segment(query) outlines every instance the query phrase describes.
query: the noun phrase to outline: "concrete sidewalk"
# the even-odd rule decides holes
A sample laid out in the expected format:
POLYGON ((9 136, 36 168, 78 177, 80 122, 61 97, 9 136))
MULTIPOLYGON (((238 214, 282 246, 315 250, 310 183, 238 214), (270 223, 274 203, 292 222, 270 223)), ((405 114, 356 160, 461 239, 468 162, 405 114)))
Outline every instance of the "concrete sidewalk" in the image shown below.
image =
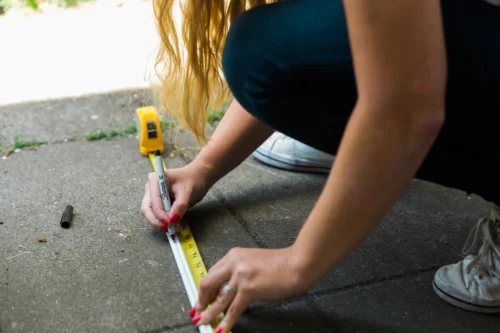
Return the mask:
MULTIPOLYGON (((151 229, 139 212, 146 175, 151 169, 148 159, 139 155, 137 139, 131 135, 108 140, 58 143, 16 153, 0 162, 0 332, 195 332, 188 315, 189 306, 169 245, 163 233, 151 229), (66 204, 74 205, 75 212, 73 226, 67 230, 59 227, 59 219, 66 204), (38 236, 46 237, 47 243, 38 243, 38 236)), ((477 315, 457 309, 441 301, 432 290, 431 281, 435 268, 460 259, 460 251, 472 225, 487 212, 488 206, 475 196, 470 199, 463 193, 416 180, 394 208, 360 248, 305 296, 284 302, 273 302, 255 305, 241 318, 233 332, 454 332, 498 332, 498 316, 477 315)), ((233 247, 282 247, 292 243, 325 183, 326 176, 286 172, 264 166, 250 157, 214 187, 203 201, 189 212, 185 219, 190 224, 207 267, 214 264, 233 247)), ((16 136, 47 140, 83 135, 88 132, 113 128, 134 122, 134 108, 148 100, 139 100, 135 103, 119 104, 135 92, 121 92, 111 95, 82 97, 49 102, 12 105, 1 108, 0 129, 4 145, 16 136), (97 110, 101 122, 90 121, 97 110)), ((170 157, 170 148, 165 154, 168 167, 184 166, 194 154, 170 157)), ((176 138, 179 146, 192 146, 192 138, 183 132, 176 138)))

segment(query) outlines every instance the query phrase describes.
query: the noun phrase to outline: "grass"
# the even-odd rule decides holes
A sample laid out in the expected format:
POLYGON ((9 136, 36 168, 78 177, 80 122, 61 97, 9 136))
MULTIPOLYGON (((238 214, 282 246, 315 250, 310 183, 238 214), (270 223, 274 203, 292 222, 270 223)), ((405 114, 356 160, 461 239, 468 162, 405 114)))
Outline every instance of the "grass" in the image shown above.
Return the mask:
POLYGON ((35 0, 27 0, 27 3, 30 8, 31 6, 31 9, 35 10, 35 11, 39 9, 38 2, 35 0))
MULTIPOLYGON (((127 127, 123 129, 104 130, 93 132, 87 134, 82 138, 88 141, 93 141, 105 139, 109 139, 118 136, 123 136, 137 133, 137 129, 135 124, 132 124, 127 127)), ((11 146, 5 147, 0 147, 0 155, 8 156, 17 149, 26 149, 33 148, 46 144, 48 142, 35 140, 31 141, 25 141, 20 139, 16 136, 11 146)), ((81 137, 76 139, 82 139, 81 137)))
POLYGON ((226 112, 229 105, 230 104, 226 104, 217 110, 209 109, 208 114, 208 118, 207 116, 208 123, 213 124, 216 122, 221 121, 224 116, 226 112))
MULTIPOLYGON (((117 136, 121 136, 133 134, 137 133, 137 128, 136 124, 132 124, 127 127, 128 128, 122 129, 102 130, 90 133, 84 136, 85 140, 92 141, 104 139, 109 139, 117 136)), ((169 119, 162 119, 160 122, 160 127, 161 125, 162 132, 166 132, 176 125, 176 121, 169 119)))
POLYGON ((108 130, 104 131, 104 130, 93 132, 90 133, 84 136, 85 140, 92 141, 104 139, 109 139, 118 136, 122 136, 131 134, 135 134, 137 131, 136 124, 132 124, 127 127, 128 128, 122 129, 116 129, 108 130))
MULTIPOLYGON (((101 130, 89 133, 83 136, 84 137, 73 138, 73 140, 83 139, 89 141, 93 141, 106 139, 110 139, 115 137, 129 135, 137 133, 137 128, 136 124, 132 124, 122 129, 101 130)), ((34 140, 30 141, 25 141, 16 136, 11 146, 5 147, 0 147, 0 155, 8 156, 17 149, 28 149, 37 147, 48 143, 47 142, 34 140)), ((225 105, 217 110, 210 109, 208 113, 208 123, 213 124, 221 120, 224 116, 227 110, 228 105, 225 105)), ((177 125, 176 120, 168 119, 161 119, 160 123, 163 134, 167 132, 177 125)))
POLYGON ((208 113, 208 119, 207 117, 208 123, 212 124, 221 120, 225 114, 225 111, 216 111, 210 110, 208 113))
POLYGON ((13 150, 18 149, 32 148, 37 147, 43 145, 48 143, 44 141, 35 141, 37 140, 29 141, 21 141, 17 135, 14 140, 12 148, 13 150))
POLYGON ((176 123, 174 120, 168 119, 162 119, 160 122, 161 128, 163 133, 167 132, 169 130, 173 127, 174 127, 176 123))
POLYGON ((12 8, 29 8, 35 12, 38 12, 40 8, 39 9, 41 3, 55 4, 60 7, 63 8, 77 7, 81 3, 88 2, 92 2, 95 0, 0 0, 0 15, 12 8))
POLYGON ((36 149, 34 148, 43 145, 48 143, 44 141, 31 140, 33 141, 26 141, 22 140, 17 136, 16 136, 11 146, 5 147, 0 147, 0 151, 1 155, 8 156, 18 149, 36 149))

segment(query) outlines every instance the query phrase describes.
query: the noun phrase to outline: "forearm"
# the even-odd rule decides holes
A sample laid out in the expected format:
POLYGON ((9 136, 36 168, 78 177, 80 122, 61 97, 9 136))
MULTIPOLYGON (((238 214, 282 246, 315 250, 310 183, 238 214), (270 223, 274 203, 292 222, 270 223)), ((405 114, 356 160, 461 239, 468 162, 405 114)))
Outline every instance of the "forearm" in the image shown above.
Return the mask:
POLYGON ((209 183, 213 184, 241 163, 261 144, 273 133, 273 129, 259 121, 250 114, 234 99, 226 113, 207 144, 203 148, 196 158, 194 162, 204 166, 209 175, 209 183))
POLYGON ((296 262, 307 276, 306 283, 313 284, 344 259, 362 242, 395 203, 416 172, 437 136, 444 120, 444 110, 446 74, 446 59, 439 1, 427 0, 420 1, 402 0, 396 4, 389 0, 352 0, 344 2, 358 95, 358 102, 348 123, 329 178, 319 199, 292 248, 297 250, 296 262))
MULTIPOLYGON (((331 173, 322 193, 293 246, 297 250, 301 272, 306 272, 309 285, 313 284, 344 259, 362 242, 395 203, 413 177, 437 135, 442 121, 437 113, 433 116, 425 116, 417 121, 406 115, 420 111, 406 108, 404 112, 378 112, 368 105, 358 105, 355 109, 348 125, 331 173)), ((432 114, 427 111, 419 114, 432 114)))

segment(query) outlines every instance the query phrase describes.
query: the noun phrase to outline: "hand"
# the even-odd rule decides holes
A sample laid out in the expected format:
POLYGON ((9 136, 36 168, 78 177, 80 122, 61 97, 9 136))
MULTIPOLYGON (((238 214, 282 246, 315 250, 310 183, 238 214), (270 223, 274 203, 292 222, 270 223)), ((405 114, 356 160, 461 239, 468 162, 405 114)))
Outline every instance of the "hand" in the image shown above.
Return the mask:
POLYGON ((184 167, 177 169, 166 170, 165 174, 168 180, 169 194, 172 201, 171 215, 167 217, 161 198, 158 178, 156 172, 149 174, 148 181, 145 185, 145 193, 142 201, 141 210, 142 214, 152 226, 165 232, 167 231, 169 222, 177 224, 187 210, 187 209, 203 199, 211 185, 208 180, 208 171, 203 167, 193 162, 184 167))
POLYGON ((201 280, 200 285, 199 301, 190 312, 194 324, 207 324, 211 322, 222 312, 228 309, 223 320, 215 332, 220 333, 229 332, 239 317, 250 303, 269 300, 280 300, 290 298, 305 293, 309 287, 305 281, 305 275, 299 271, 298 258, 293 247, 282 249, 252 249, 234 248, 221 260, 210 269, 206 278, 201 280), (229 285, 229 290, 220 289, 225 282, 229 285))

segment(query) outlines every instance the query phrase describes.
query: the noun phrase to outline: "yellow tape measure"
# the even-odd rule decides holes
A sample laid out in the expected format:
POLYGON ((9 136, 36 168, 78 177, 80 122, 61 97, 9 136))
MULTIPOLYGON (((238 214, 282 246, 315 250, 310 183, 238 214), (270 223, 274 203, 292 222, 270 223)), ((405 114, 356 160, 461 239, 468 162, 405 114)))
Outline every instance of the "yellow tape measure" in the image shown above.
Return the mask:
MULTIPOLYGON (((181 223, 181 232, 177 235, 180 241, 185 255, 189 265, 198 290, 200 287, 200 283, 201 279, 207 275, 207 271, 202 259, 200 253, 190 229, 188 225, 181 223)), ((148 154, 154 169, 156 172, 156 166, 154 154, 148 154)), ((166 169, 165 163, 164 168, 166 169)))
MULTIPOLYGON (((157 167, 153 151, 158 150, 163 151, 164 147, 162 137, 161 124, 155 108, 153 107, 143 107, 136 110, 137 118, 137 128, 139 136, 139 141, 140 151, 142 155, 148 156, 155 171, 157 167)), ((177 236, 182 247, 185 258, 189 266, 191 274, 196 285, 196 288, 199 292, 201 279, 207 276, 207 271, 200 252, 190 229, 186 223, 180 223, 181 231, 177 236)), ((224 315, 222 312, 211 324, 212 329, 216 329, 219 323, 223 320, 224 315)), ((163 160, 163 166, 166 171, 167 167, 163 160)))

